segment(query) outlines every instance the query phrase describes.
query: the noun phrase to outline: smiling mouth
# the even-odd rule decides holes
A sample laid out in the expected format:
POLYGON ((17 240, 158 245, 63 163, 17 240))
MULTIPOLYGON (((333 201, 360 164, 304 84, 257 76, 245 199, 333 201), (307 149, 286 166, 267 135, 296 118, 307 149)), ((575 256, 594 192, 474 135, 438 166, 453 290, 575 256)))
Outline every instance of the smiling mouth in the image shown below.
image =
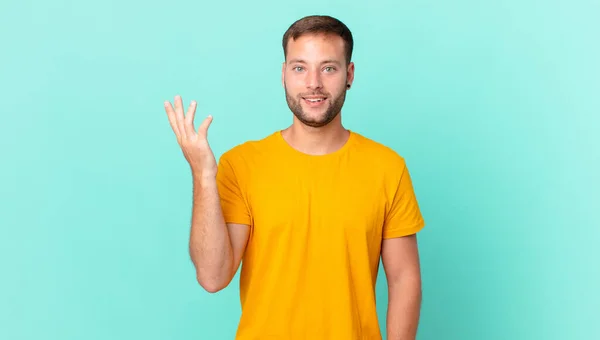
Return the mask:
POLYGON ((326 97, 302 97, 304 100, 310 104, 317 104, 323 102, 328 98, 326 97))

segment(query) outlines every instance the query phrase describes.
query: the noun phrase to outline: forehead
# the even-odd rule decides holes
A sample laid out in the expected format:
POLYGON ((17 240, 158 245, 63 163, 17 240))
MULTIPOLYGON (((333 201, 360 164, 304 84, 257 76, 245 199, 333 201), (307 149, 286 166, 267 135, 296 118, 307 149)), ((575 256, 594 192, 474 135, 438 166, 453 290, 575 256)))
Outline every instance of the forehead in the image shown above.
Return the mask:
POLYGON ((342 38, 336 35, 328 34, 306 34, 294 39, 290 39, 287 44, 287 60, 301 59, 309 62, 330 59, 342 61, 345 56, 344 42, 342 38))

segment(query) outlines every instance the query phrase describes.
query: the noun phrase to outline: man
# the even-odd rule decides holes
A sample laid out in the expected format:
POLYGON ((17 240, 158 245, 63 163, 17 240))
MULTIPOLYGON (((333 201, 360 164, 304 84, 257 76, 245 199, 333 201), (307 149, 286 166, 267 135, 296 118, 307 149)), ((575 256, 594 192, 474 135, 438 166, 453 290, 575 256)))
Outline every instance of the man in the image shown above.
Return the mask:
POLYGON ((240 277, 242 314, 235 339, 324 339, 341 340, 382 338, 376 313, 375 286, 380 258, 383 264, 388 285, 387 339, 416 339, 421 299, 421 283, 416 234, 424 226, 405 161, 391 149, 343 127, 340 114, 346 94, 354 79, 354 64, 351 60, 353 45, 352 35, 343 23, 329 16, 309 16, 295 22, 283 36, 284 59, 282 70, 282 81, 288 105, 293 114, 293 124, 260 140, 243 143, 224 153, 217 164, 207 140, 207 131, 212 119, 209 115, 195 132, 193 125, 196 105, 193 101, 184 116, 182 99, 177 95, 173 108, 169 102, 164 102, 169 120, 192 171, 194 189, 190 249, 199 284, 209 292, 217 292, 229 284, 243 261, 240 277))

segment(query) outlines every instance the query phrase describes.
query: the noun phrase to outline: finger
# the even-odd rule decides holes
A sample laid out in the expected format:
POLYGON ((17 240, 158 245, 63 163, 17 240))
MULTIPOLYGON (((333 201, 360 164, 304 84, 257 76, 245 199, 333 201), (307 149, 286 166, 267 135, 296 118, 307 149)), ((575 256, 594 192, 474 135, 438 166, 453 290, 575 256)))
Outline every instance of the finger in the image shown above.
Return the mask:
POLYGON ((179 138, 181 137, 179 131, 176 118, 176 115, 172 106, 170 102, 165 100, 164 104, 166 113, 167 113, 168 119, 173 131, 174 131, 175 135, 179 138))
POLYGON ((201 124, 198 129, 198 133, 202 138, 207 139, 208 129, 213 119, 214 118, 210 115, 208 116, 207 116, 201 124))
POLYGON ((192 101, 190 105, 186 114, 184 122, 187 136, 192 136, 195 134, 195 130, 193 124, 193 122, 197 105, 195 101, 192 101))
POLYGON ((176 95, 175 98, 175 113, 178 129, 180 134, 182 138, 187 138, 187 134, 185 128, 183 109, 182 99, 180 95, 176 95))

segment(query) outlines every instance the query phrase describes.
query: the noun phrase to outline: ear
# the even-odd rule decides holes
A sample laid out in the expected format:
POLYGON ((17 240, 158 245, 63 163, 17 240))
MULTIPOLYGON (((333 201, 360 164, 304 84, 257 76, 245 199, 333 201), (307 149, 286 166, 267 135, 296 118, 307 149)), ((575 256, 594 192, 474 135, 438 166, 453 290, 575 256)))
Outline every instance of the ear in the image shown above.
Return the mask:
POLYGON ((351 86, 354 80, 354 75, 355 69, 354 62, 350 62, 347 67, 347 85, 349 85, 351 86))

